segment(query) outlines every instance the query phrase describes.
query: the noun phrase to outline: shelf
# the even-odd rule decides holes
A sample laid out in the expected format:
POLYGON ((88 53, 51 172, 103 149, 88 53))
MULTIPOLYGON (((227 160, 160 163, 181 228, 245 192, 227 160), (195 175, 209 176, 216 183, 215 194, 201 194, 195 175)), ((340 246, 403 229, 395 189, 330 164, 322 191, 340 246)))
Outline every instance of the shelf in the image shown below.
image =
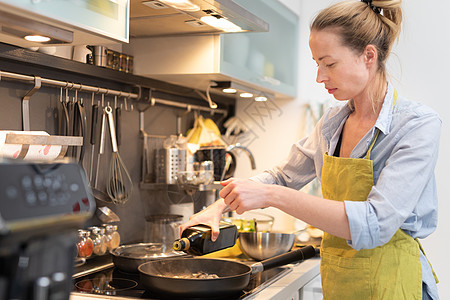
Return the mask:
POLYGON ((219 181, 215 181, 211 184, 206 184, 208 185, 203 184, 197 185, 183 185, 173 184, 157 183, 153 183, 141 182, 140 184, 140 188, 142 189, 154 191, 168 190, 171 191, 185 190, 189 190, 193 191, 194 190, 203 192, 204 191, 214 191, 219 190, 223 187, 222 186, 219 181))
MULTIPOLYGON (((2 63, 1 71, 26 73, 28 75, 35 75, 53 77, 61 80, 61 78, 68 81, 72 80, 73 76, 67 76, 61 77, 60 72, 70 73, 76 76, 82 76, 87 80, 92 79, 101 82, 101 86, 107 88, 118 83, 125 86, 123 90, 129 92, 137 92, 139 86, 143 88, 154 90, 154 97, 193 104, 207 106, 205 100, 201 99, 194 89, 181 86, 158 80, 132 74, 67 59, 34 51, 8 44, 0 43, 0 60, 2 63)), ((235 101, 234 97, 218 96, 214 100, 220 104, 234 105, 235 101)), ((143 95, 143 100, 148 101, 145 97, 147 95, 143 95)))

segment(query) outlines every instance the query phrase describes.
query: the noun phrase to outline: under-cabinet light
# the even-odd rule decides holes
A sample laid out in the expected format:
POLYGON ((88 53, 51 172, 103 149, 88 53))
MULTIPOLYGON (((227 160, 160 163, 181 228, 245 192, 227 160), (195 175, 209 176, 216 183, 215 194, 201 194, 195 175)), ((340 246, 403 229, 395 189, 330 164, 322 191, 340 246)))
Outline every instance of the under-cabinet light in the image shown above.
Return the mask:
POLYGON ((221 91, 225 93, 233 94, 237 92, 237 90, 233 88, 225 88, 221 91))
POLYGON ((243 31, 241 27, 238 26, 226 19, 221 16, 217 15, 207 15, 209 16, 204 16, 200 18, 200 22, 201 21, 213 27, 217 28, 226 32, 238 32, 243 31))
POLYGON ((240 93, 240 97, 245 98, 252 98, 253 96, 253 94, 252 93, 244 92, 242 93, 240 93))
POLYGON ((25 40, 35 42, 46 42, 50 41, 50 37, 39 35, 28 35, 24 37, 25 40))
POLYGON ((267 97, 263 96, 258 96, 253 100, 260 102, 267 101, 267 97))
POLYGON ((73 43, 73 33, 72 31, 61 28, 30 19, 27 17, 11 13, 0 11, 0 34, 5 34, 29 41, 50 44, 56 44, 73 43))
POLYGON ((200 7, 199 6, 192 3, 191 1, 187 0, 158 0, 158 1, 163 3, 176 9, 184 11, 199 11, 200 9, 200 7))
POLYGON ((231 94, 231 92, 238 94, 241 98, 252 99, 260 102, 275 98, 275 95, 273 93, 261 90, 254 87, 249 86, 245 85, 232 81, 211 81, 209 86, 215 89, 220 89, 220 91, 224 93, 231 94))

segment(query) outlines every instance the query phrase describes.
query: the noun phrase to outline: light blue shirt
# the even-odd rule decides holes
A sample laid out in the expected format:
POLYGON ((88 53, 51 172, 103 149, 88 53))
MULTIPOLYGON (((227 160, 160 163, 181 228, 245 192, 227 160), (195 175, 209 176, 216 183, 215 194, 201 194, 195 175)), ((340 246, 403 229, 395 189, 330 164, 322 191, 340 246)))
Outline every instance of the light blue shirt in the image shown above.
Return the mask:
MULTIPOLYGON (((370 156, 373 161, 374 180, 375 184, 369 194, 367 201, 344 201, 352 238, 347 243, 356 250, 373 248, 387 243, 399 228, 414 238, 425 238, 436 229, 438 203, 434 172, 438 155, 441 121, 437 113, 428 107, 398 96, 395 106, 392 108, 394 89, 389 83, 388 90, 378 118, 374 126, 359 142, 350 154, 350 158, 365 158, 366 153, 379 128, 380 132, 370 156)), ((311 135, 294 144, 286 160, 274 168, 252 178, 252 180, 270 184, 278 184, 298 190, 315 178, 321 179, 324 152, 333 154, 344 124, 352 110, 350 103, 330 108, 319 121, 311 135)), ((438 299, 437 288, 428 262, 422 253, 421 258, 423 278, 426 292, 432 299, 438 299)))

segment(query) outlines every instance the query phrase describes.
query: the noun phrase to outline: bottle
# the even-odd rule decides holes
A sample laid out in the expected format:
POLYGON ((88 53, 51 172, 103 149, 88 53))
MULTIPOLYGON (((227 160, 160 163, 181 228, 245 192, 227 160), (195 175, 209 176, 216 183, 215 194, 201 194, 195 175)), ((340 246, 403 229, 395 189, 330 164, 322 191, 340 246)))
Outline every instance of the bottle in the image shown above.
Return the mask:
POLYGON ((182 251, 192 255, 202 255, 213 252, 233 246, 236 242, 238 235, 238 231, 236 226, 232 224, 221 222, 219 227, 220 233, 216 241, 215 242, 211 241, 211 234, 212 232, 210 227, 205 225, 198 225, 190 227, 184 230, 181 238, 175 241, 173 245, 173 250, 182 251))

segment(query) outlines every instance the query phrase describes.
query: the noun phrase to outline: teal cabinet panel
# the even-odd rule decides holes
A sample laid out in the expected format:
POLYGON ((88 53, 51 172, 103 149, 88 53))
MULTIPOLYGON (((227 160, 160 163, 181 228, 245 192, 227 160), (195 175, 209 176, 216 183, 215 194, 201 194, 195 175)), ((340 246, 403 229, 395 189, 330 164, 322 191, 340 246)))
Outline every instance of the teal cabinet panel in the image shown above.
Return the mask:
POLYGON ((21 9, 40 16, 61 22, 72 27, 78 28, 119 41, 124 42, 129 42, 129 0, 0 0, 0 5, 4 4, 21 9))
POLYGON ((235 33, 221 35, 221 57, 220 72, 224 74, 274 90, 295 97, 297 92, 297 76, 299 21, 297 15, 277 0, 260 0, 256 1, 240 0, 235 0, 235 2, 247 9, 268 23, 269 23, 269 32, 263 32, 235 33))

